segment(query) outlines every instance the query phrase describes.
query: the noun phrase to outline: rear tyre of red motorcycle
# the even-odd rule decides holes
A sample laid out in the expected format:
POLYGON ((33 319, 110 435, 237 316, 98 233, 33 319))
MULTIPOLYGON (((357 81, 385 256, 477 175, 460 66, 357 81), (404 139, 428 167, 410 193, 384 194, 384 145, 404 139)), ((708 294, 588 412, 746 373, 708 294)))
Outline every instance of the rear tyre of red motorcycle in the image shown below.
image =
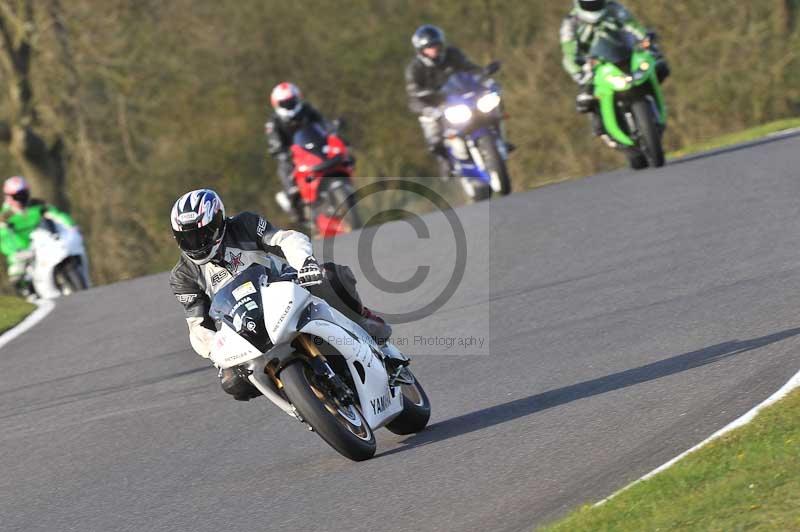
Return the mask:
POLYGON ((360 229, 363 225, 356 206, 357 204, 354 191, 348 183, 335 189, 332 194, 334 203, 338 213, 343 213, 343 217, 342 221, 347 225, 350 230, 360 229))
POLYGON ((318 381, 314 371, 305 363, 298 361, 283 369, 279 376, 284 386, 285 393, 302 417, 319 435, 327 443, 342 455, 354 461, 363 461, 372 457, 376 450, 376 441, 373 431, 355 404, 343 408, 318 381))

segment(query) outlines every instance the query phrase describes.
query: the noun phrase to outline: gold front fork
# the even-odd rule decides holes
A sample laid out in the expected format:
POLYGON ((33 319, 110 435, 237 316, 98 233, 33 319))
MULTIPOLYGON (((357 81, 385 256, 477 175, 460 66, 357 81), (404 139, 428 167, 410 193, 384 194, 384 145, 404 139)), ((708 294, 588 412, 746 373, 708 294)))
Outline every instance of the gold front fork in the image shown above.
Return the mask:
POLYGON ((312 358, 321 357, 322 355, 318 347, 308 334, 302 334, 298 336, 298 342, 306 351, 312 358))

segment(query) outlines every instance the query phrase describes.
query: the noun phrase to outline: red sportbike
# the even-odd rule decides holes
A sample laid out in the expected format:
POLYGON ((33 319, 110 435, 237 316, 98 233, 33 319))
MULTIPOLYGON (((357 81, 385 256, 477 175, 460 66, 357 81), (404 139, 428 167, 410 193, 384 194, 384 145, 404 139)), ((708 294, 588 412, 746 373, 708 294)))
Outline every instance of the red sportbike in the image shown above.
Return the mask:
POLYGON ((308 224, 314 228, 318 236, 325 238, 360 228, 362 224, 355 207, 354 187, 351 180, 354 170, 354 161, 346 145, 335 131, 328 132, 319 124, 308 124, 297 131, 294 135, 291 150, 294 166, 294 178, 300 193, 300 199, 308 224))

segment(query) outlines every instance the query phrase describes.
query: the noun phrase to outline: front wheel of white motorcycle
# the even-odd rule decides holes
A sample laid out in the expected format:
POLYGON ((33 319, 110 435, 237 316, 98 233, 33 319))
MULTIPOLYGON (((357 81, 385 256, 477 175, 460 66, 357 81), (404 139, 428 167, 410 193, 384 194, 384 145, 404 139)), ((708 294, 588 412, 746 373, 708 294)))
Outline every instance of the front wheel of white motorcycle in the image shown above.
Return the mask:
POLYGON ((372 457, 376 450, 376 441, 373 431, 356 405, 343 406, 318 382, 313 370, 303 362, 296 362, 283 369, 279 376, 283 384, 286 395, 306 422, 319 434, 321 438, 342 455, 354 461, 363 461, 372 457))
MULTIPOLYGON (((403 397, 403 410, 400 415, 386 425, 387 429, 396 434, 401 435, 413 434, 421 431, 426 427, 430 417, 430 402, 425 392, 418 379, 414 376, 412 384, 401 384, 401 390, 403 397)), ((406 367, 405 371, 410 372, 406 367)))

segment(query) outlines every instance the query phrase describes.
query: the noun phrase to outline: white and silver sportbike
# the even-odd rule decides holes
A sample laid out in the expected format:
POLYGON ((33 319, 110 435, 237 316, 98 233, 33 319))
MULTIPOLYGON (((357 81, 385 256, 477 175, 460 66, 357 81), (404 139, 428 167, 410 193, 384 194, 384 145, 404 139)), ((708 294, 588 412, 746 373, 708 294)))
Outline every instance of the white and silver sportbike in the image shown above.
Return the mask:
POLYGON ((31 233, 31 247, 32 259, 27 268, 26 275, 31 280, 36 296, 42 299, 51 299, 89 288, 91 284, 88 271, 88 262, 81 233, 77 227, 70 227, 50 220, 53 225, 53 231, 40 226, 31 233))
POLYGON ((298 284, 296 270, 273 262, 272 267, 255 264, 244 270, 213 297, 210 314, 218 327, 210 357, 216 366, 223 369, 232 368, 254 385, 263 395, 288 414, 305 423, 333 448, 346 457, 356 461, 370 459, 376 451, 375 429, 383 426, 397 434, 410 434, 424 430, 430 416, 430 403, 421 385, 408 368, 408 359, 391 343, 381 347, 358 325, 298 284), (394 364, 386 365, 387 358, 395 358, 394 364), (397 367, 391 373, 386 367, 397 367))

